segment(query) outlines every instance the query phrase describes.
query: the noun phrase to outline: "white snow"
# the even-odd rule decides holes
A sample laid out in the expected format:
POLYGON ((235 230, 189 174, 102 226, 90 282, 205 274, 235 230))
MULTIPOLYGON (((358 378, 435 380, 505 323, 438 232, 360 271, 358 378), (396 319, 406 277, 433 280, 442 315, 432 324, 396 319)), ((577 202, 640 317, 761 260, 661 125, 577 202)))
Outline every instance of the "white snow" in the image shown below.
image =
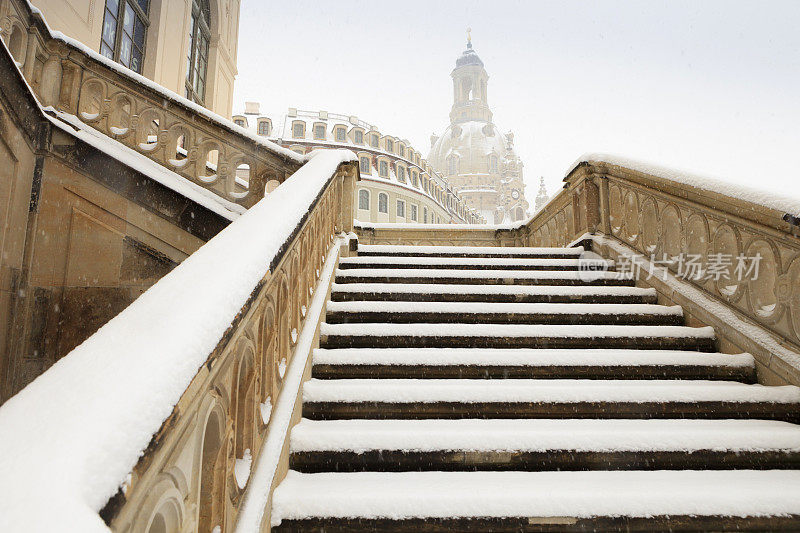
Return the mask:
POLYGON ((365 301, 354 301, 352 302, 329 302, 326 309, 330 312, 346 312, 350 313, 371 312, 414 313, 468 313, 472 314, 495 313, 575 315, 595 314, 608 315, 622 314, 637 315, 682 316, 683 312, 681 306, 667 306, 651 304, 632 304, 532 303, 441 302, 365 301))
POLYGON ((492 419, 438 420, 333 420, 323 421, 303 419, 291 432, 291 448, 292 452, 345 450, 361 453, 372 450, 440 451, 539 451, 558 450, 607 452, 620 451, 778 450, 800 452, 800 426, 786 422, 757 420, 702 420, 684 419, 662 420, 523 419, 509 420, 492 419))
POLYGON ((234 475, 237 486, 242 490, 247 484, 250 474, 252 462, 252 456, 249 448, 244 451, 243 457, 235 460, 234 469, 234 475))
POLYGON ((341 162, 354 160, 352 152, 330 151, 317 155, 267 197, 259 202, 158 282, 112 320, 0 407, 0 473, 0 531, 108 532, 97 513, 117 491, 208 356, 212 352, 269 268, 270 264, 306 215, 307 210, 341 162), (47 487, 47 512, 42 512, 42 487, 47 487))
POLYGON ((560 517, 694 515, 754 516, 800 514, 800 472, 772 470, 762 471, 734 470, 730 471, 602 471, 566 472, 414 472, 392 473, 371 472, 303 474, 291 470, 274 494, 272 524, 277 525, 284 519, 300 519, 310 517, 418 518, 433 517, 560 517))
POLYGON ((248 490, 244 495, 236 525, 236 533, 252 533, 261 530, 261 524, 279 462, 292 421, 292 417, 303 380, 305 370, 312 355, 312 349, 315 341, 316 327, 324 309, 326 294, 324 287, 331 283, 340 248, 348 241, 337 236, 325 260, 319 282, 322 288, 311 301, 308 316, 300 333, 291 362, 287 371, 273 412, 270 427, 255 466, 248 490))
POLYGON ((441 324, 413 323, 409 324, 395 323, 356 323, 334 324, 322 323, 321 334, 326 335, 379 336, 435 336, 500 337, 565 338, 569 337, 580 338, 614 338, 623 337, 646 338, 699 338, 711 339, 716 336, 712 327, 660 326, 601 325, 548 325, 506 324, 441 324))
POLYGON ((314 364, 343 365, 374 364, 395 365, 426 365, 519 366, 581 366, 585 365, 602 366, 677 365, 719 366, 738 367, 754 367, 753 357, 748 354, 727 354, 672 350, 590 349, 487 349, 465 348, 350 348, 346 349, 315 349, 314 364))
MULTIPOLYGON (((503 247, 459 246, 434 246, 412 245, 369 245, 359 244, 358 251, 365 252, 386 254, 401 253, 424 254, 456 254, 477 255, 498 254, 496 255, 514 254, 535 256, 540 255, 552 255, 556 254, 571 257, 580 256, 584 251, 583 247, 556 248, 542 247, 503 247)), ((475 232, 481 230, 484 226, 463 225, 465 229, 475 232)), ((443 226, 450 230, 456 225, 448 224, 443 226)), ((403 226, 396 224, 386 224, 390 227, 403 226)), ((367 227, 363 221, 358 223, 363 227, 367 227)), ((424 228, 431 225, 423 225, 424 228)))
POLYGON ((303 397, 305 402, 385 402, 408 403, 457 402, 466 403, 489 402, 630 402, 634 403, 696 401, 800 403, 800 388, 793 386, 775 386, 753 385, 736 382, 697 380, 605 380, 573 379, 513 379, 495 380, 473 379, 311 379, 304 386, 303 397))
POLYGON ((273 407, 272 402, 271 396, 267 396, 264 403, 259 404, 262 422, 265 424, 268 424, 270 420, 273 407))
POLYGON ((577 159, 568 169, 566 175, 573 171, 580 163, 593 161, 611 164, 666 179, 695 188, 725 195, 730 197, 759 205, 785 213, 796 215, 800 214, 800 197, 794 196, 791 189, 784 194, 779 195, 758 189, 730 183, 718 178, 701 175, 684 170, 666 167, 657 164, 616 155, 603 153, 586 153, 577 159))
POLYGON ((596 280, 600 279, 623 280, 633 279, 632 274, 628 272, 598 271, 592 271, 590 275, 582 271, 540 270, 531 271, 525 270, 493 270, 444 269, 382 268, 368 268, 356 269, 341 269, 337 271, 337 276, 361 277, 405 277, 428 278, 472 278, 491 279, 502 278, 556 280, 596 280))
POLYGON ((54 125, 131 168, 143 174, 215 213, 220 215, 230 220, 234 220, 244 213, 245 208, 220 196, 209 189, 200 186, 119 142, 86 125, 74 116, 49 108, 45 108, 46 114, 54 125), (58 121, 49 115, 54 114, 58 121))
POLYGON ((389 283, 334 283, 333 292, 346 293, 413 293, 436 294, 493 294, 516 295, 561 295, 578 297, 583 296, 611 295, 616 296, 657 296, 657 291, 652 288, 647 288, 616 286, 563 286, 533 285, 494 285, 424 284, 389 283))
POLYGON ((588 260, 544 258, 513 258, 495 257, 491 258, 475 257, 430 257, 408 256, 361 256, 344 258, 339 262, 343 264, 364 265, 384 264, 403 265, 440 265, 447 266, 456 265, 479 266, 485 265, 500 266, 528 266, 571 267, 576 268, 580 266, 613 267, 614 262, 606 260, 588 260))

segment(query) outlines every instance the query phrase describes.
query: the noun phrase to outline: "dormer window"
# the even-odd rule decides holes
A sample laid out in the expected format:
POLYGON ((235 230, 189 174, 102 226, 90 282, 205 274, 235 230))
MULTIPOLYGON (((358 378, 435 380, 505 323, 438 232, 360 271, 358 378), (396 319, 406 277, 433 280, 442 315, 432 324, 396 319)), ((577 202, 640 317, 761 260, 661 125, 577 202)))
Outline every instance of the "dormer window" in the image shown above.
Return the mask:
POLYGON ((293 138, 305 138, 305 123, 301 121, 295 121, 292 126, 292 134, 293 138))
POLYGON ((364 141, 363 136, 363 132, 357 129, 354 133, 354 142, 357 144, 362 145, 364 141))
POLYGON ((345 142, 346 140, 346 129, 343 127, 337 127, 335 130, 335 138, 337 142, 345 142))
POLYGON ((360 174, 371 174, 371 164, 369 156, 362 156, 359 158, 360 170, 360 174))
POLYGON ((372 134, 370 137, 370 143, 372 147, 377 148, 379 147, 379 138, 377 134, 372 134))
POLYGON ((315 124, 313 131, 314 135, 314 139, 319 140, 325 140, 326 136, 326 128, 324 124, 315 124))
POLYGON ((397 177, 399 181, 405 183, 406 179, 406 175, 405 168, 401 166, 398 165, 397 170, 397 177))
POLYGON ((258 122, 258 134, 261 135, 266 136, 270 134, 270 125, 269 121, 265 120, 263 120, 258 122))
POLYGON ((247 125, 246 119, 242 118, 235 118, 234 121, 234 123, 238 126, 245 128, 247 125))
POLYGON ((384 177, 388 177, 388 162, 386 161, 380 161, 379 164, 379 176, 384 177))
POLYGON ((386 142, 386 151, 391 152, 395 151, 394 150, 394 145, 392 140, 391 139, 387 139, 386 142))

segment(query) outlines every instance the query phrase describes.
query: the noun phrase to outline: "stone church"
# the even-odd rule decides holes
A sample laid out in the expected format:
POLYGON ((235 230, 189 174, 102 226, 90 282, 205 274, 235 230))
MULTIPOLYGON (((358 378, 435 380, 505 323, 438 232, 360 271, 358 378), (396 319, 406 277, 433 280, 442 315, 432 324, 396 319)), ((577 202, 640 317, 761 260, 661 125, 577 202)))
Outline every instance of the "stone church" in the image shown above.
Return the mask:
POLYGON ((493 122, 493 115, 488 104, 488 74, 482 61, 472 47, 471 38, 468 38, 467 48, 456 61, 456 66, 450 75, 453 79, 454 100, 450 116, 450 124, 441 136, 432 135, 428 160, 434 168, 445 176, 453 190, 466 200, 467 204, 478 211, 488 223, 499 223, 519 221, 527 217, 529 204, 525 197, 523 177, 523 164, 514 149, 514 133, 503 134, 493 122))

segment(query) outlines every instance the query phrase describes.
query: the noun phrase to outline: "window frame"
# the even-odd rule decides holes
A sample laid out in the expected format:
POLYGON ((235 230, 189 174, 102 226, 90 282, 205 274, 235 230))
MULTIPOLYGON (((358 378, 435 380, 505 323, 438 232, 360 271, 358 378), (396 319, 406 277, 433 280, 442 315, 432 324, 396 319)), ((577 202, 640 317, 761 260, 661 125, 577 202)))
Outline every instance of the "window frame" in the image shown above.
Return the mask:
POLYGON ((269 136, 271 132, 271 121, 268 119, 259 119, 257 126, 258 135, 269 136), (262 132, 262 126, 266 126, 266 132, 262 132))
POLYGON ((397 199, 396 202, 396 217, 404 218, 405 219, 406 218, 405 214, 406 210, 406 202, 403 200, 397 199))
POLYGON ((388 214, 388 208, 389 198, 388 194, 384 192, 380 192, 378 195, 378 213, 388 214))
POLYGON ((292 122, 292 138, 297 139, 305 139, 306 135, 306 123, 300 120, 296 120, 292 122), (297 136, 295 129, 299 125, 302 129, 302 135, 297 136))
POLYGON ((353 139, 355 144, 362 145, 364 144, 364 133, 361 129, 357 129, 353 131, 353 139), (359 138, 360 135, 360 140, 359 138))
POLYGON ((366 155, 360 155, 359 158, 359 169, 361 174, 371 175, 371 171, 372 165, 371 157, 366 155), (364 168, 364 163, 366 160, 366 171, 364 168))
POLYGON ((378 148, 380 143, 380 138, 378 134, 376 133, 372 133, 374 134, 370 134, 370 146, 374 148, 378 148))
POLYGON ((149 12, 151 1, 147 0, 147 9, 143 9, 138 0, 117 0, 116 13, 112 13, 109 4, 112 0, 105 0, 103 10, 103 21, 101 29, 101 39, 99 52, 106 57, 142 75, 145 59, 147 39, 150 25, 149 12), (121 56, 124 36, 128 33, 125 29, 125 22, 127 14, 126 6, 131 8, 134 18, 131 30, 131 34, 127 35, 130 40, 130 48, 127 66, 121 56), (114 27, 113 44, 106 37, 106 28, 109 13, 114 20, 114 27), (143 35, 141 39, 141 47, 136 43, 137 19, 141 23, 143 35), (140 64, 137 69, 133 62, 135 58, 134 51, 138 51, 140 64))
POLYGON ((385 160, 379 160, 378 165, 378 177, 389 178, 389 162, 385 160))
POLYGON ((312 131, 312 136, 314 140, 327 140, 327 128, 325 123, 318 122, 313 124, 312 131), (322 132, 321 136, 318 135, 318 131, 321 127, 322 132))
POLYGON ((419 221, 418 220, 418 206, 415 204, 410 204, 410 219, 415 222, 419 221))
POLYGON ((204 106, 207 93, 207 83, 211 34, 211 19, 210 6, 208 0, 192 0, 191 5, 189 47, 187 61, 187 70, 185 80, 185 96, 189 99, 204 106), (197 71, 198 52, 200 57, 204 62, 203 71, 200 77, 202 84, 199 92, 195 75, 197 71), (208 17, 201 16, 205 13, 208 17), (202 41, 197 40, 202 37, 202 41), (203 50, 200 50, 202 44, 203 50))
POLYGON ((334 128, 334 140, 337 142, 346 142, 347 138, 347 129, 343 126, 338 126, 334 128), (339 138, 341 134, 341 139, 339 138))

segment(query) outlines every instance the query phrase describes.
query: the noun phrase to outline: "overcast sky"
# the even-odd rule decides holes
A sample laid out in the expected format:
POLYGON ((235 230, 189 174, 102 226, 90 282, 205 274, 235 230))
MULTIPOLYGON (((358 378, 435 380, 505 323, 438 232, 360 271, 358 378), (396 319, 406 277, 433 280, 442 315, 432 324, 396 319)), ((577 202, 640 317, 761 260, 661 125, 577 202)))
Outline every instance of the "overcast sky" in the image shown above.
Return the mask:
POLYGON ((524 162, 528 199, 535 197, 539 176, 544 176, 551 194, 559 188, 566 168, 584 152, 608 152, 690 170, 786 194, 800 184, 797 156, 800 152, 800 1, 601 1, 416 1, 394 2, 339 0, 334 2, 243 0, 235 104, 238 110, 246 99, 261 102, 263 112, 284 113, 288 107, 353 114, 388 133, 409 139, 424 155, 429 151, 431 134, 445 130, 452 101, 451 71, 465 46, 467 26, 472 28, 473 45, 489 73, 489 102, 500 130, 515 132, 517 150, 524 162))

